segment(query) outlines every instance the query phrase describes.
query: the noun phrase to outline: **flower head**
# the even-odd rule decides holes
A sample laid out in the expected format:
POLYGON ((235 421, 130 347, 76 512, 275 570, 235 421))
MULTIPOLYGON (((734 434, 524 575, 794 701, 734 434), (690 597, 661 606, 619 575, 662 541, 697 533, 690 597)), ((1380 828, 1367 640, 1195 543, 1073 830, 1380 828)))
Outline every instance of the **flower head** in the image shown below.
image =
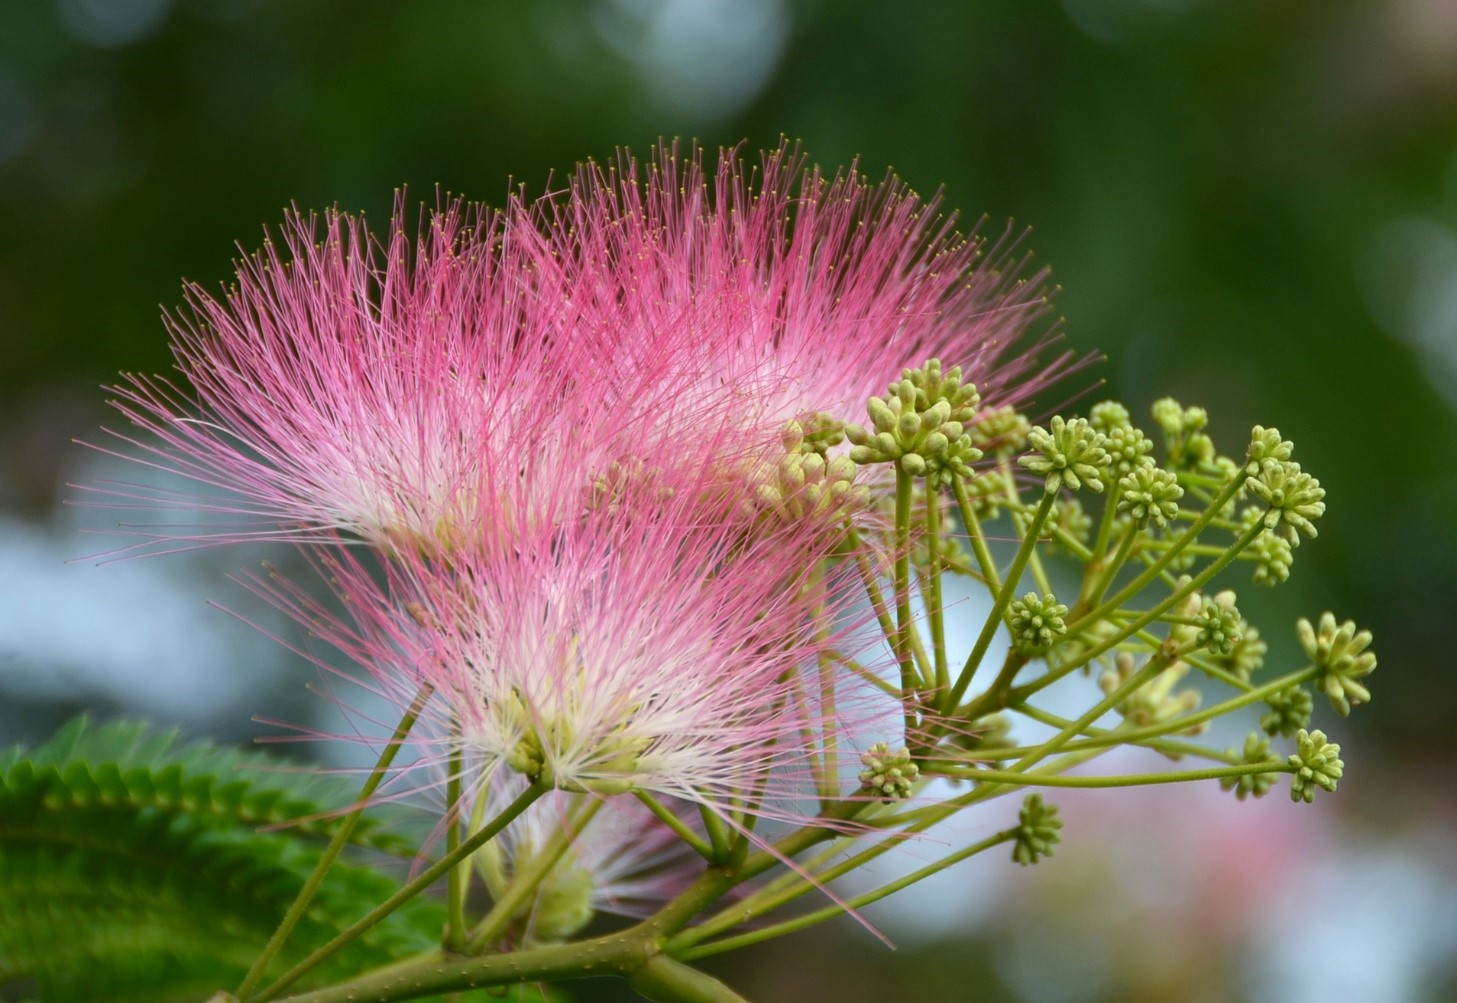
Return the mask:
MULTIPOLYGON (((195 505, 235 519, 201 538, 158 527, 159 538, 174 545, 244 539, 319 539, 338 531, 383 547, 455 547, 482 529, 483 494, 496 482, 528 477, 542 466, 580 458, 582 440, 610 449, 599 429, 584 437, 577 400, 636 391, 606 384, 584 341, 562 336, 576 326, 568 294, 534 264, 529 242, 503 239, 509 216, 451 201, 424 217, 417 235, 409 233, 401 205, 384 240, 371 235, 363 220, 334 210, 319 217, 293 214, 259 252, 238 262, 236 283, 216 295, 193 283, 186 288, 186 309, 166 317, 179 370, 191 386, 190 394, 161 377, 129 376, 117 391, 116 407, 148 436, 135 442, 139 460, 224 493, 195 505)), ((138 488, 130 498, 164 504, 172 495, 138 488)))
MULTIPOLYGON (((401 555, 392 565, 390 587, 383 590, 363 566, 345 556, 335 560, 334 577, 357 625, 353 628, 294 604, 288 608, 383 682, 403 678, 435 687, 438 715, 449 719, 484 772, 504 769, 564 790, 608 795, 639 789, 713 805, 756 788, 772 765, 791 776, 804 770, 807 736, 834 736, 838 723, 855 721, 854 702, 840 701, 835 724, 813 719, 799 692, 799 668, 831 644, 854 649, 858 623, 831 577, 822 594, 811 587, 811 570, 839 541, 815 522, 787 522, 751 535, 729 513, 715 523, 703 501, 718 489, 715 466, 706 461, 694 480, 683 466, 670 469, 675 489, 665 495, 661 481, 644 484, 645 497, 541 522, 536 528, 453 554, 448 562, 401 555)), ((508 512, 517 502, 508 493, 495 503, 508 512)))
POLYGON ((892 176, 873 184, 854 169, 828 176, 786 142, 751 168, 732 150, 720 150, 715 166, 698 147, 682 156, 676 145, 665 145, 644 161, 625 154, 606 166, 588 162, 563 192, 543 199, 533 209, 576 304, 612 342, 617 359, 660 358, 665 337, 672 344, 672 369, 687 401, 737 392, 746 419, 778 427, 804 413, 825 412, 845 422, 860 420, 865 401, 884 387, 886 375, 939 357, 997 405, 1015 404, 1049 379, 1066 359, 1038 371, 1028 353, 1004 354, 1047 310, 1044 272, 1030 272, 1014 238, 990 242, 956 233, 954 216, 938 216, 938 198, 924 200, 892 176), (780 378, 772 392, 746 394, 734 389, 770 374, 780 378))
MULTIPOLYGON (((613 798, 599 805, 592 795, 555 791, 536 801, 472 856, 475 866, 494 899, 501 900, 514 877, 529 869, 542 855, 553 852, 553 843, 575 829, 575 834, 533 894, 519 906, 513 917, 521 938, 529 942, 563 941, 581 930, 599 912, 644 917, 683 890, 702 870, 702 860, 664 823, 633 799, 613 798)), ((526 788, 521 777, 498 772, 474 797, 484 799, 479 816, 488 821, 526 788)))

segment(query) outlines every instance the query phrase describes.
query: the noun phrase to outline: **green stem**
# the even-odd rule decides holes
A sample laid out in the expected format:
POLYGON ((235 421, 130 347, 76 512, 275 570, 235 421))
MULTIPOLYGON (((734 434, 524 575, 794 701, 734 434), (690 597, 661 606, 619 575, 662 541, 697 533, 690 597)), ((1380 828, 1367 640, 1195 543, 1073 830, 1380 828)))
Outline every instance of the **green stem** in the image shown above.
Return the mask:
POLYGON ((954 685, 942 705, 943 711, 949 712, 954 709, 965 694, 989 646, 997 628, 1002 622, 1003 615, 1014 594, 1031 553, 1037 542, 1041 526, 1046 519, 1056 497, 1053 492, 1046 492, 1032 518, 1023 539, 981 632, 954 685))
MULTIPOLYGON (((463 754, 460 745, 458 720, 452 715, 450 729, 454 744, 449 759, 449 775, 447 779, 446 838, 447 855, 453 853, 459 848, 463 820, 461 816, 463 767, 463 754)), ((470 870, 468 861, 463 861, 448 872, 447 922, 443 943, 450 951, 459 951, 464 942, 466 931, 466 899, 470 870)))
POLYGON ((466 954, 480 954, 498 938, 523 905, 548 876, 602 806, 604 799, 593 797, 556 832, 541 853, 532 858, 527 868, 512 875, 508 887, 472 933, 466 945, 466 954))
POLYGON ((831 800, 839 795, 838 735, 834 732, 838 721, 836 706, 836 674, 833 670, 832 657, 826 648, 830 628, 824 616, 828 599, 824 565, 823 561, 815 567, 813 578, 815 593, 815 611, 817 659, 820 704, 817 717, 822 722, 817 765, 810 745, 811 765, 818 770, 819 793, 822 800, 831 800))
POLYGON ((1015 785, 1070 788, 1104 788, 1164 784, 1207 779, 1216 779, 1271 772, 1291 772, 1293 768, 1278 759, 1266 763, 1233 765, 1203 769, 1132 775, 1066 776, 1043 775, 1036 772, 999 771, 956 766, 942 767, 933 763, 930 767, 951 777, 963 779, 1015 785))
POLYGON ((1116 513, 1117 502, 1121 496, 1121 485, 1117 479, 1113 477, 1106 499, 1092 553, 1095 562, 1100 562, 1105 555, 1116 513))
MULTIPOLYGON (((911 476, 897 466, 896 477, 893 584, 896 607, 896 635, 895 654, 900 667, 902 689, 909 695, 923 688, 916 672, 909 639, 912 628, 912 617, 910 587, 910 531, 913 482, 911 476)), ((907 700, 905 713, 907 741, 914 730, 914 713, 911 700, 907 700)))
MULTIPOLYGON (((1228 549, 1221 558, 1212 563, 1199 574, 1130 624, 1122 626, 1112 637, 1080 654, 1077 658, 1062 664, 1057 669, 1012 691, 1012 700, 1024 700, 1079 667, 1101 656, 1145 628, 1218 574, 1234 560, 1239 552, 1249 546, 1264 529, 1258 522, 1228 549)), ((1085 618, 1079 622, 1090 623, 1095 621, 1085 618)))
POLYGON ((338 985, 287 997, 284 1003, 385 1003, 429 997, 460 990, 537 981, 548 982, 606 974, 627 975, 647 962, 652 954, 651 940, 647 936, 616 934, 592 940, 534 948, 476 958, 442 962, 436 953, 420 959, 414 964, 393 966, 338 985))
MULTIPOLYGON (((1141 746, 1168 755, 1188 755, 1231 764, 1237 762, 1223 752, 1196 744, 1160 738, 1129 739, 1129 734, 1132 729, 1121 725, 1114 729, 1105 729, 1089 726, 1081 731, 1088 739, 1071 741, 1063 749, 1068 752, 1107 748, 1124 744, 1141 746)), ((1028 705, 1020 705, 1019 712, 1034 720, 1059 729, 1068 727, 1071 723, 1068 719, 1028 705)), ((998 751, 1008 757, 1018 757, 1038 750, 1040 746, 1013 747, 998 751)), ((1181 727, 1172 731, 1185 731, 1188 727, 1181 727)))
POLYGON ((902 696, 901 690, 882 679, 875 673, 848 656, 835 651, 831 656, 834 662, 844 667, 863 681, 873 686, 889 696, 896 697, 902 696))
POLYGON ((1158 577, 1160 572, 1177 557, 1184 547, 1194 542, 1215 517, 1223 505, 1235 495, 1249 477, 1248 473, 1242 469, 1230 482, 1220 494, 1175 542, 1140 575, 1112 597, 1074 622, 1068 624, 1070 637, 1081 626, 1096 623, 1110 612, 1124 605, 1158 577))
MULTIPOLYGON (((1134 743, 1150 738, 1155 738, 1177 733, 1204 722, 1233 712, 1265 699, 1292 686, 1301 684, 1317 677, 1322 670, 1317 667, 1307 667, 1223 702, 1160 724, 1118 731, 1118 742, 1134 743)), ((1067 749, 1085 749, 1115 744, 1094 739, 1067 743, 1067 749)))
POLYGON ((648 999, 660 1003, 749 1003, 745 999, 714 978, 664 954, 654 956, 632 974, 628 980, 632 988, 648 999))
POLYGON ((330 869, 360 821, 366 804, 384 778, 403 743, 433 692, 433 687, 425 683, 414 697, 361 789, 356 807, 344 817, 317 864, 272 936, 248 971, 237 992, 239 999, 247 1000, 266 972, 268 967, 293 932, 330 869))
MULTIPOLYGON (((1041 526, 1034 533, 1028 534, 1028 524, 1024 522, 1026 512, 1010 462, 1010 458, 1004 456, 999 459, 999 468, 1003 476, 1005 487, 1005 495, 1008 501, 1014 527, 1025 535, 1031 535, 1036 542, 1040 542, 1041 526)), ((1046 595, 1052 594, 1053 590, 1035 546, 1030 553, 1028 562, 1034 582, 1042 593, 1046 595)))
POLYGON ((634 792, 635 797, 651 811, 655 816, 672 830, 698 853, 710 861, 716 859, 716 852, 712 846, 689 828, 678 815, 664 806, 648 792, 640 790, 634 792))
POLYGON ((969 541, 983 576, 993 594, 1001 590, 1001 579, 972 504, 963 478, 957 476, 952 479, 953 492, 956 498, 960 515, 968 533, 969 541))
POLYGON ((1076 720, 1035 750, 1021 757, 1011 768, 1011 772, 1024 773, 1037 762, 1050 756, 1064 747, 1077 735, 1128 696, 1170 666, 1176 657, 1170 649, 1164 648, 1155 654, 1141 667, 1111 693, 1076 720))
POLYGON ((936 693, 944 692, 950 683, 946 644, 942 586, 941 551, 942 520, 940 492, 932 490, 928 481, 926 493, 926 510, 927 544, 929 558, 928 583, 928 598, 930 626, 932 637, 936 693))
MULTIPOLYGON (((860 547, 858 535, 852 528, 849 532, 849 545, 853 550, 857 568, 878 623, 887 642, 894 649, 897 642, 898 632, 890 616, 885 600, 865 551, 860 547)), ((929 674, 932 670, 917 633, 912 632, 913 652, 920 673, 929 674)), ((902 689, 900 694, 904 697, 910 695, 902 689)))
MULTIPOLYGON (((404 903, 426 889, 445 873, 491 839, 546 791, 540 784, 532 784, 487 825, 462 843, 455 850, 428 868, 355 923, 301 961, 256 997, 257 1003, 264 1003, 277 997, 281 992, 353 941, 404 903)), ((462 988, 457 985, 445 988, 462 988)))
POLYGON ((732 852, 733 841, 727 827, 721 817, 705 805, 699 804, 699 813, 714 853, 714 860, 721 863, 727 860, 732 852))
POLYGON ((681 952, 680 956, 685 960, 694 960, 769 940, 795 932, 845 914, 846 908, 859 909, 940 872, 961 861, 988 849, 1015 839, 1018 829, 1008 829, 954 853, 880 888, 852 898, 843 906, 831 905, 780 923, 714 942, 693 946, 681 952))
MULTIPOLYGON (((1100 568, 1100 572, 1090 588, 1084 601, 1086 607, 1092 607, 1098 604, 1128 559, 1137 540, 1139 527, 1130 524, 1121 540, 1113 557, 1100 568)), ((1098 563, 1089 567, 1099 567, 1098 563)))

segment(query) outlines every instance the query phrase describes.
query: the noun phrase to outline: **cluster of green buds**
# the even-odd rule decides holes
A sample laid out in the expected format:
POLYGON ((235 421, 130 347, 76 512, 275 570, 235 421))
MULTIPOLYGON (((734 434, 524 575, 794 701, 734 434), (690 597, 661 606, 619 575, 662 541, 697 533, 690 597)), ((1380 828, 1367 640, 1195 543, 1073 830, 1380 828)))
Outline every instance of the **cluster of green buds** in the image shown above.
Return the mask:
POLYGON ((740 501, 749 516, 775 524, 790 524, 805 521, 836 522, 845 514, 866 504, 870 493, 867 486, 856 483, 857 463, 837 448, 845 439, 843 423, 825 413, 808 413, 785 423, 781 431, 779 446, 782 450, 750 462, 743 478, 751 485, 751 492, 740 501))
POLYGON ((905 747, 892 751, 888 744, 882 742, 870 746, 861 756, 862 768, 858 776, 863 789, 876 795, 888 802, 909 797, 919 776, 919 767, 905 747))
POLYGON ((890 385, 887 397, 871 397, 867 406, 872 428, 848 424, 844 433, 853 446, 850 456, 858 464, 891 462, 913 477, 924 476, 935 486, 954 476, 972 476, 972 465, 983 456, 966 430, 981 397, 971 383, 963 383, 960 366, 943 373, 939 360, 931 359, 923 367, 903 370, 900 380, 890 385))
MULTIPOLYGON (((1129 410, 1116 400, 1097 403, 1086 418, 1058 415, 1039 427, 1005 404, 982 408, 957 369, 944 374, 934 359, 869 402, 870 428, 846 428, 855 462, 894 464, 897 477, 916 480, 896 509, 898 542, 915 551, 916 580, 897 567, 895 618, 884 608, 881 622, 902 666, 908 751, 892 759, 887 746, 867 752, 861 785, 885 799, 904 797, 917 782, 937 775, 1005 790, 1035 783, 1127 741, 1176 761, 1204 758, 1215 766, 1187 771, 1188 779, 1214 779, 1241 799, 1263 796, 1281 774, 1291 774, 1294 799, 1308 802, 1315 788, 1332 790, 1342 770, 1334 748, 1310 727, 1312 685, 1342 714, 1371 697, 1364 681, 1376 664, 1369 633, 1326 614, 1317 625, 1301 620, 1296 632, 1312 664, 1283 675, 1267 675, 1268 641, 1242 613, 1234 591, 1215 580, 1239 563, 1250 565, 1256 584, 1275 585, 1289 578, 1295 549, 1324 513, 1324 490, 1294 459, 1294 446, 1275 429, 1255 426, 1242 453, 1220 454, 1205 410, 1165 398, 1153 405, 1154 438, 1138 428, 1129 410), (958 674, 948 654, 939 605, 942 573, 969 573, 989 590, 993 609, 958 674), (1097 668, 1100 699, 1083 717, 1062 720, 1038 703, 1042 689, 1097 668), (1247 710, 1252 703, 1264 711, 1242 750, 1206 748, 1190 743, 1218 717, 1247 710), (1019 719, 1026 717, 1056 734, 1041 745, 1016 745, 1019 719), (930 614, 918 628, 910 615, 912 591, 918 588, 930 614), (990 652, 998 626, 1011 636, 1004 658, 990 652), (1298 749, 1283 761, 1270 742, 1294 738, 1298 749), (1065 588, 1067 561, 1082 571, 1076 593, 1065 588), (1074 494, 1084 489, 1104 498, 1091 508, 1074 494), (1122 716, 1120 729, 1099 727, 1106 713, 1122 716), (1230 687, 1234 695, 1214 701, 1210 685, 1230 687), (919 532, 910 525, 918 512, 926 515, 919 532), (975 738, 996 731, 992 745, 975 738)), ((1017 859, 1029 863, 1044 855, 1034 823, 1052 808, 1029 798, 1017 838, 1017 859)), ((1157 774, 1160 783, 1184 774, 1157 774)))

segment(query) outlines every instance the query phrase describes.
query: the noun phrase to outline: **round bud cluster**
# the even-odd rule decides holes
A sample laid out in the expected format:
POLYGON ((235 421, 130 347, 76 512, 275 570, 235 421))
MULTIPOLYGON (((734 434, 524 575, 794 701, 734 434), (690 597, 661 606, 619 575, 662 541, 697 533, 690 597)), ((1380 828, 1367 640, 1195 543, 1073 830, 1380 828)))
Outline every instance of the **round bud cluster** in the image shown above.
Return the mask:
POLYGON ((1298 731, 1309 726, 1313 710, 1313 699, 1311 693, 1300 686, 1295 685, 1271 695, 1265 701, 1270 710, 1260 717, 1260 725, 1265 732, 1272 736, 1278 734, 1286 738, 1293 737, 1298 731))
POLYGON ((1015 455, 1025 449, 1031 425, 1024 415, 1010 405, 981 410, 967 429, 974 445, 986 453, 1015 455))
MULTIPOLYGON (((1273 587, 1282 583, 1288 579, 1293 562, 1293 548, 1285 538, 1267 530, 1256 537, 1245 552, 1255 564, 1253 579, 1256 584, 1273 587)), ((1256 506, 1248 506, 1241 512, 1241 533, 1246 532, 1255 525, 1264 521, 1265 513, 1256 506)))
POLYGON ((1213 462, 1217 454, 1212 441, 1203 431, 1208 421, 1207 411, 1200 407, 1185 408, 1172 398, 1162 398, 1152 406, 1152 415, 1164 434, 1168 453, 1167 459, 1169 466, 1179 469, 1191 469, 1213 462))
POLYGON ((939 361, 931 358, 922 369, 904 369, 901 380, 891 385, 888 397, 871 397, 866 406, 874 431, 855 425, 845 426, 845 434, 852 444, 851 458, 857 463, 894 462, 910 476, 926 476, 935 486, 952 476, 971 477, 971 465, 982 457, 964 428, 972 417, 980 396, 971 384, 962 384, 960 366, 942 374, 939 361))
POLYGON ((1192 408, 1187 412, 1177 400, 1171 397, 1166 397, 1155 401, 1151 408, 1152 417, 1167 436, 1176 436, 1202 427, 1207 420, 1207 414, 1201 408, 1192 408), (1198 421, 1197 428, 1191 427, 1198 421), (1202 415, 1205 421, 1199 421, 1202 415))
POLYGON ((1375 653, 1367 650, 1373 637, 1369 630, 1358 630, 1351 620, 1338 624, 1333 614, 1325 612, 1320 619, 1318 631, 1306 618, 1299 619, 1296 625, 1297 635, 1303 648, 1313 664, 1323 671, 1316 685, 1327 695, 1338 714, 1347 716, 1352 706, 1369 702, 1370 691, 1358 680, 1372 672, 1377 664, 1375 653))
POLYGON ((671 499, 674 493, 672 485, 665 482, 664 471, 659 467, 650 465, 639 456, 610 462, 604 470, 590 479, 585 491, 585 504, 588 509, 615 512, 625 507, 645 502, 661 503, 671 499))
POLYGON ((805 414, 786 423, 781 436, 782 443, 786 451, 792 453, 815 453, 826 457, 830 450, 845 441, 845 424, 827 412, 805 414))
POLYGON ((1280 462, 1289 461, 1293 453, 1293 443, 1282 438, 1278 429, 1256 425, 1252 430, 1251 442, 1248 449, 1245 469, 1252 478, 1259 475, 1265 461, 1270 460, 1280 462))
POLYGON ((871 745, 861 756, 862 769, 858 775, 862 788, 879 796, 887 803, 909 797, 920 771, 905 746, 893 752, 886 742, 871 745))
POLYGON ((1175 474, 1148 462, 1134 469, 1119 480, 1120 493, 1117 506, 1118 511, 1127 515, 1141 526, 1151 521, 1159 527, 1163 527, 1178 514, 1180 500, 1184 493, 1175 474))
MULTIPOLYGON (((1273 785, 1279 775, 1274 772, 1263 772, 1222 778, 1220 782, 1221 789, 1234 791, 1238 800, 1243 801, 1250 796, 1257 798, 1264 796, 1273 785)), ((1270 741, 1257 733, 1247 735, 1242 754, 1232 749, 1227 750, 1228 755, 1245 765, 1253 765, 1271 762, 1273 758, 1270 741)))
POLYGON ((818 452, 791 452, 782 458, 757 485, 755 495, 760 511, 768 511, 788 523, 809 519, 823 519, 834 515, 847 507, 864 503, 868 496, 868 488, 854 483, 857 471, 856 463, 845 455, 830 459, 818 452))
POLYGON ((1123 477, 1142 467, 1153 465, 1148 455, 1153 450, 1153 442, 1144 435, 1138 428, 1125 424, 1104 433, 1105 437, 1105 447, 1110 456, 1111 468, 1114 476, 1123 477))
MULTIPOLYGON (((1231 604, 1214 599, 1206 601, 1197 616, 1198 630, 1195 641, 1200 647, 1219 655, 1230 655, 1241 638, 1241 618, 1237 609, 1231 604)), ((1223 593, 1232 599, 1233 594, 1223 593)))
POLYGON ((1252 676, 1263 664, 1268 648, 1267 644, 1261 638, 1258 628, 1241 619, 1238 628, 1239 637, 1230 651, 1221 655, 1216 661, 1233 675, 1243 681, 1248 682, 1252 676))
POLYGON ((1261 463, 1258 475, 1249 481, 1251 493, 1269 507, 1264 516, 1264 525, 1271 530, 1281 529, 1288 544, 1298 546, 1300 532, 1314 539, 1318 532, 1312 523, 1325 513, 1324 490, 1315 478, 1302 471, 1298 463, 1286 460, 1267 459, 1261 463))
POLYGON ((1035 452, 1021 457, 1018 463, 1033 473, 1045 477, 1045 490, 1054 494, 1065 484, 1075 490, 1084 485, 1097 493, 1104 489, 1102 477, 1111 462, 1105 448, 1106 437, 1091 427, 1086 419, 1076 418, 1069 421, 1054 415, 1049 430, 1036 426, 1029 432, 1029 444, 1035 452))
MULTIPOLYGON (((1114 709, 1132 725, 1141 727, 1164 724, 1195 711, 1201 703, 1200 691, 1191 687, 1176 691, 1176 687, 1190 671, 1186 662, 1178 661, 1122 700, 1114 709)), ((1103 692, 1110 695, 1126 684, 1136 671, 1136 660, 1130 652, 1122 651, 1114 658, 1113 666, 1100 673, 1097 682, 1103 692)), ((1208 727, 1208 722, 1196 722, 1179 732, 1188 735, 1202 734, 1208 727)))
POLYGON ((1131 415, 1125 406, 1117 401, 1109 400, 1098 403, 1089 412, 1089 423, 1094 429, 1107 435, 1111 435, 1114 430, 1129 427, 1131 423, 1131 415))
POLYGON ((963 482, 967 491, 968 499, 977 518, 981 520, 994 519, 1008 502, 1008 490, 1012 483, 1010 475, 999 470, 991 469, 979 473, 963 482))
POLYGON ((1068 630, 1064 618, 1068 611, 1068 607, 1057 602, 1053 595, 1038 596, 1035 592, 1029 592, 1022 598, 1011 602, 1008 608, 1009 621, 1015 644, 1019 650, 1028 653, 1046 651, 1068 630))
POLYGON ((1302 729, 1296 734, 1297 752, 1289 756, 1288 763, 1295 770, 1291 784, 1291 801, 1311 803, 1315 798, 1316 787, 1332 793, 1336 788, 1337 782, 1343 774, 1344 762, 1339 758, 1340 746, 1329 741, 1321 730, 1309 732, 1302 729))
POLYGON ((1016 834, 1012 857, 1014 861, 1023 866, 1034 864, 1043 858, 1052 856, 1056 845, 1060 842, 1060 831, 1063 825, 1055 805, 1045 802, 1039 793, 1031 793, 1026 796, 1019 814, 1019 824, 1016 834))

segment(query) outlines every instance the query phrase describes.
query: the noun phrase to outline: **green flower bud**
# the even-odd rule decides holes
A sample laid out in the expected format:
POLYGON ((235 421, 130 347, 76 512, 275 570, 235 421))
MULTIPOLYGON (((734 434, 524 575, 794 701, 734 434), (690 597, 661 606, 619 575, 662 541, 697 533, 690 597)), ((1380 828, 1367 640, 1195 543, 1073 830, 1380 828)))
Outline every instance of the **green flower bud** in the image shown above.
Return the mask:
POLYGON ((1205 602, 1196 618, 1200 622, 1195 640, 1199 646, 1218 655, 1230 655, 1241 638, 1240 628, 1241 620, 1238 610, 1232 605, 1213 600, 1205 602))
POLYGON ((1218 664, 1246 683, 1262 665, 1269 646, 1261 639, 1259 629, 1241 619, 1238 626, 1239 637, 1230 651, 1214 659, 1218 664))
POLYGON ((1310 724, 1313 707, 1313 699, 1310 693, 1301 686, 1296 685, 1280 691, 1266 698, 1266 704, 1271 709, 1260 718, 1261 728, 1271 736, 1278 734, 1283 737, 1290 738, 1310 724))
POLYGON ((1301 470, 1298 463, 1271 459, 1262 462, 1258 476, 1248 481, 1251 492, 1269 507, 1263 519, 1269 530, 1281 529, 1287 541, 1293 546, 1299 544, 1299 532, 1313 538, 1318 535, 1313 522, 1325 513, 1324 492, 1317 480, 1301 470))
POLYGON ((789 524, 805 520, 830 518, 847 508, 863 506, 868 498, 868 487, 855 483, 858 465, 849 457, 839 456, 831 460, 822 452, 801 450, 787 453, 775 464, 760 471, 752 502, 746 503, 753 513, 789 524))
MULTIPOLYGON (((1238 800, 1243 801, 1251 795, 1256 798, 1264 796, 1273 785, 1279 775, 1275 771, 1221 778, 1220 787, 1225 790, 1233 790, 1238 800)), ((1245 765, 1254 765, 1272 761, 1273 757, 1270 742, 1257 733, 1251 733, 1247 738, 1241 755, 1232 749, 1226 750, 1231 757, 1240 757, 1240 762, 1245 765)))
POLYGON ((1010 476, 998 470, 988 470, 974 476, 965 482, 970 503, 978 519, 985 521, 996 518, 1002 507, 1008 503, 1007 489, 1011 481, 1010 476))
POLYGON ((1153 450, 1153 442, 1138 429, 1130 425, 1121 425, 1105 433, 1105 447, 1110 457, 1111 469, 1114 476, 1123 477, 1144 466, 1152 466, 1153 462, 1148 455, 1153 450))
POLYGON ((1035 592, 1029 592, 1021 599, 1012 601, 1008 608, 1009 621, 1014 640, 1019 650, 1028 653, 1040 652, 1049 649, 1067 630, 1064 618, 1068 611, 1068 607, 1057 602, 1053 595, 1038 596, 1035 592))
POLYGON ((1127 515, 1142 527, 1150 521, 1162 528, 1177 515, 1184 490, 1177 482, 1177 476, 1171 472, 1148 463, 1133 470, 1119 480, 1120 494, 1116 510, 1127 515))
POLYGON ((892 753, 887 743, 875 743, 861 755, 862 769, 858 775, 863 789, 879 796, 887 803, 909 797, 920 771, 905 746, 892 753))
POLYGON ((1026 417, 1009 405, 982 411, 968 428, 973 444, 984 452, 999 454, 1013 454, 1022 452, 1026 447, 1027 439, 1031 426, 1026 417))
POLYGON ((1298 619, 1296 626, 1297 634, 1308 658, 1323 671, 1316 684, 1328 697, 1337 713, 1343 716, 1348 715, 1352 706, 1369 702, 1371 692, 1358 680, 1372 672, 1377 664, 1375 653, 1367 650, 1373 638, 1369 630, 1358 630, 1353 621, 1348 620, 1338 625, 1332 613, 1326 612, 1321 616, 1318 630, 1305 618, 1298 619))
POLYGON ((832 448, 841 444, 846 439, 844 422, 826 412, 804 414, 786 423, 780 438, 787 453, 817 453, 825 457, 832 448))
POLYGON ((1344 763, 1339 757, 1340 749, 1338 744, 1328 742, 1323 732, 1319 730, 1307 733, 1303 728, 1296 734, 1297 752, 1288 757, 1288 764, 1295 769, 1291 784, 1291 801, 1313 803, 1316 787, 1333 793, 1343 773, 1344 763))
POLYGON ((1101 492, 1104 486, 1101 476, 1111 463, 1104 447, 1105 437, 1091 427, 1085 419, 1077 418, 1067 421, 1056 415, 1051 422, 1051 431, 1036 426, 1029 434, 1029 444, 1037 452, 1020 457, 1019 464, 1044 478, 1047 492, 1055 493, 1065 484, 1075 490, 1085 484, 1094 492, 1101 492))
POLYGON ((1246 469, 1250 476, 1254 477, 1259 475, 1266 460, 1270 460, 1279 462, 1290 461, 1293 451, 1293 442, 1282 439, 1278 429, 1274 428, 1267 429, 1258 425, 1253 428, 1251 440, 1247 454, 1246 469))
POLYGON ((1031 793, 1025 796, 1019 815, 1019 823, 1012 855, 1013 860, 1024 867, 1036 863, 1041 859, 1054 855, 1054 848, 1060 841, 1060 831, 1063 825, 1055 805, 1044 802, 1040 793, 1031 793))
POLYGON ((908 406, 913 404, 917 412, 927 412, 939 402, 946 403, 945 415, 940 421, 953 420, 964 423, 971 420, 981 399, 974 385, 962 382, 962 368, 957 366, 943 373, 939 359, 931 358, 920 368, 903 370, 900 383, 891 387, 893 393, 900 392, 909 384, 915 396, 905 402, 908 406))
POLYGON ((1176 436, 1182 434, 1184 430, 1184 410, 1177 400, 1171 397, 1166 397, 1157 401, 1152 405, 1151 412, 1153 419, 1167 436, 1176 436))
MULTIPOLYGON (((1293 560, 1293 547, 1282 537, 1267 530, 1256 538, 1245 552, 1251 556, 1255 564, 1253 577, 1256 584, 1272 587, 1288 579, 1293 560)), ((1257 507, 1251 506, 1244 509, 1241 514, 1241 535, 1264 519, 1265 513, 1257 507)))
POLYGON ((1130 414, 1125 406, 1119 402, 1111 400, 1098 403, 1089 412, 1089 423, 1096 430, 1111 437, 1114 430, 1130 427, 1130 414))
POLYGON ((871 397, 866 406, 874 431, 855 425, 844 426, 844 435, 852 444, 850 458, 858 464, 897 463, 901 470, 914 477, 924 476, 937 487, 953 476, 972 477, 972 466, 982 455, 966 431, 966 424, 972 420, 979 397, 972 384, 962 384, 960 367, 943 374, 938 360, 930 359, 922 369, 904 369, 901 380, 891 385, 887 398, 871 397))

